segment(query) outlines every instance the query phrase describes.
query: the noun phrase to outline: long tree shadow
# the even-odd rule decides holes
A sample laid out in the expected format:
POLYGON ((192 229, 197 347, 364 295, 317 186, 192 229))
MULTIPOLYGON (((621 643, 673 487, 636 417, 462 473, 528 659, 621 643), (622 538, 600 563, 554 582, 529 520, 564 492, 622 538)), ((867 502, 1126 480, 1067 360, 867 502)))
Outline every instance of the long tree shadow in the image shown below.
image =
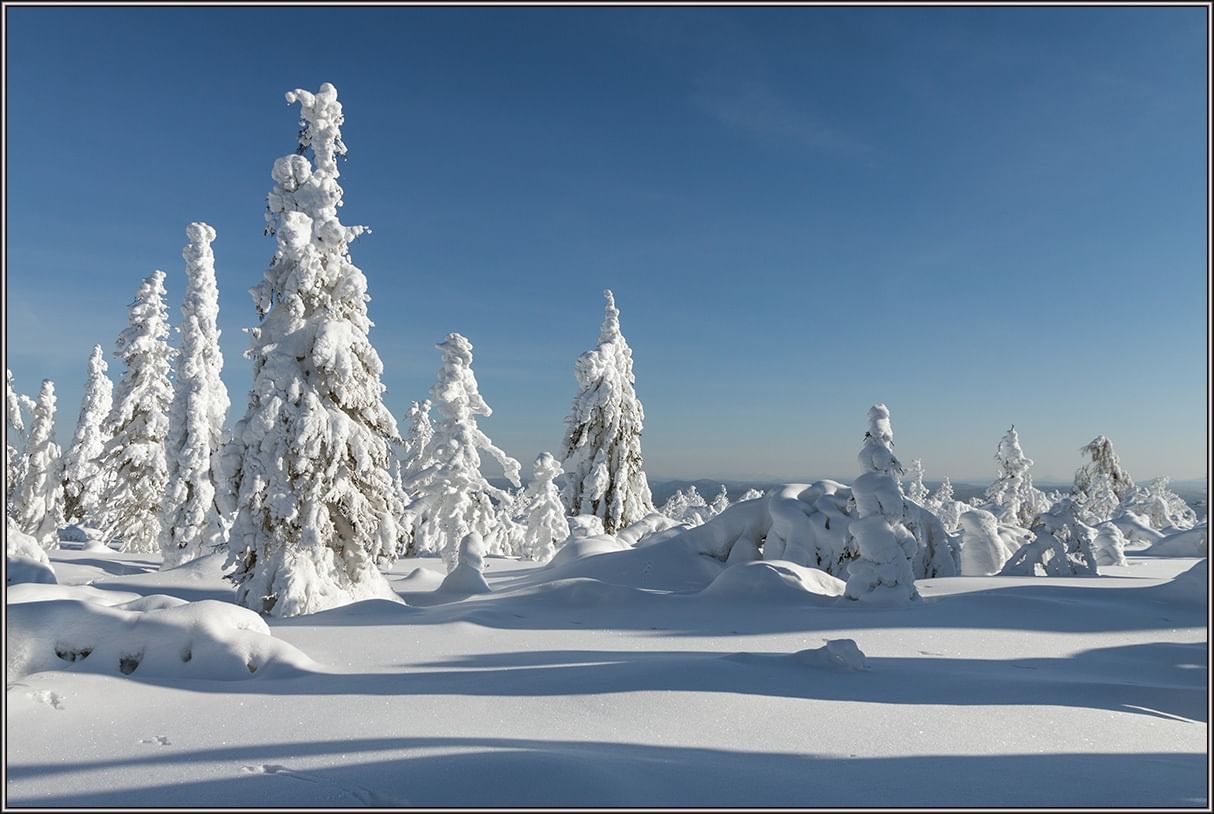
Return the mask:
POLYGON ((154 806, 247 806, 266 800, 285 807, 345 806, 784 806, 807 807, 868 806, 1089 806, 1206 806, 1206 755, 1189 753, 1068 753, 857 757, 826 754, 745 751, 613 742, 467 737, 401 737, 243 745, 87 762, 9 765, 9 804, 55 807, 154 806), (124 776, 196 776, 203 765, 211 779, 165 782, 133 788, 92 788, 85 792, 46 791, 47 780, 62 788, 65 774, 138 768, 124 776), (377 759, 356 764, 350 756, 373 753, 377 759), (24 786, 38 781, 37 796, 24 786))
POLYGON ((724 597, 687 593, 677 594, 613 585, 585 578, 551 583, 538 590, 483 595, 469 600, 430 605, 413 614, 400 609, 371 613, 356 604, 289 620, 270 620, 272 625, 328 626, 414 624, 436 625, 464 621, 492 628, 526 630, 562 630, 593 629, 655 631, 658 635, 711 636, 870 629, 895 627, 1016 630, 1073 633, 1163 630, 1206 626, 1205 608, 1160 600, 1154 586, 1127 588, 1043 584, 1038 580, 931 598, 899 608, 874 608, 815 595, 724 597))
POLYGON ((1125 712, 1191 722, 1207 720, 1207 644, 1149 643, 1089 650, 1064 658, 985 659, 880 657, 868 658, 868 670, 847 672, 810 665, 794 654, 684 651, 557 651, 485 654, 382 673, 307 673, 291 678, 241 682, 163 680, 132 673, 130 679, 186 690, 240 694, 292 695, 546 697, 651 692, 683 692, 885 704, 970 706, 1051 705, 1125 712))

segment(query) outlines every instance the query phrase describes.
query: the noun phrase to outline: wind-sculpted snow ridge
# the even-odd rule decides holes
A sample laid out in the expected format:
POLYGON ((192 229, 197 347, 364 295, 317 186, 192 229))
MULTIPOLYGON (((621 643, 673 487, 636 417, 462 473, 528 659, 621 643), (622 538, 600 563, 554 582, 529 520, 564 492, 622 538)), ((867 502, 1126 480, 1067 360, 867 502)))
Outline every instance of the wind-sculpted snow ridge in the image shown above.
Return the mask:
POLYGON ((8 605, 7 672, 11 678, 49 670, 92 672, 158 680, 172 679, 243 680, 254 678, 289 677, 313 668, 314 662, 293 646, 274 638, 264 620, 255 612, 227 603, 208 600, 190 603, 170 598, 168 602, 145 596, 124 604, 108 605, 76 599, 29 601, 8 605))
POLYGON ((1163 537, 1141 552, 1145 555, 1175 557, 1208 557, 1208 528, 1207 521, 1203 521, 1189 529, 1178 531, 1163 537))

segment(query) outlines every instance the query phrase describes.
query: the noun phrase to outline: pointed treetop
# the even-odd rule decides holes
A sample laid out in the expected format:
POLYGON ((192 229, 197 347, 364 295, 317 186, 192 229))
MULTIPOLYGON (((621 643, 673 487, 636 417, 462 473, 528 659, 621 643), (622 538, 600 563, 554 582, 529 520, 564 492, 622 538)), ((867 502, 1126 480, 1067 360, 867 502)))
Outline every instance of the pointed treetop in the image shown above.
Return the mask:
POLYGON ((606 300, 605 314, 600 333, 599 339, 600 343, 612 342, 620 336, 619 311, 615 304, 614 295, 610 289, 606 289, 603 293, 606 300))

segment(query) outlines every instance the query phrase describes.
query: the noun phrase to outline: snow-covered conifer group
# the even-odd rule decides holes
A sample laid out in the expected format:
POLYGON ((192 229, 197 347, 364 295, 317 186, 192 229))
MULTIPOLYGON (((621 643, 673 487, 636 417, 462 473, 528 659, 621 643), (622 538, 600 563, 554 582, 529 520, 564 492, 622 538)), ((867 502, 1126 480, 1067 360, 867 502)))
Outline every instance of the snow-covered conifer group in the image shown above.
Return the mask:
POLYGON ((167 477, 165 442, 168 435, 172 387, 169 376, 174 353, 167 342, 169 333, 163 271, 155 271, 142 282, 129 309, 129 325, 118 337, 115 355, 124 360, 125 370, 115 394, 113 407, 102 428, 108 438, 99 461, 107 479, 101 501, 101 515, 99 523, 107 539, 121 539, 125 551, 151 552, 159 549, 160 513, 167 477))
POLYGON ((276 160, 272 173, 274 185, 268 196, 267 230, 276 237, 277 249, 261 283, 251 291, 262 322, 250 331, 254 380, 246 413, 234 427, 232 451, 225 451, 235 492, 236 515, 229 539, 229 560, 238 604, 277 616, 289 616, 321 610, 361 598, 394 595, 376 566, 377 556, 398 546, 397 521, 403 510, 389 470, 390 443, 400 442, 395 421, 383 402, 382 364, 369 339, 366 278, 351 260, 347 244, 367 229, 342 225, 336 213, 343 200, 336 159, 347 152, 340 133, 344 115, 334 86, 325 82, 315 94, 301 89, 286 93, 288 103, 301 103, 300 151, 276 160))
POLYGON ((641 519, 654 510, 650 489, 644 472, 640 441, 644 418, 643 407, 635 392, 631 350, 620 330, 619 314, 612 291, 605 290, 606 308, 597 346, 578 357, 575 368, 579 389, 568 418, 562 449, 564 470, 570 474, 566 503, 569 515, 588 514, 601 517, 608 534, 641 519))
POLYGON ((31 426, 25 452, 26 468, 20 485, 15 493, 10 510, 17 527, 38 541, 43 548, 54 548, 58 542, 58 530, 63 524, 63 493, 61 479, 61 450, 54 440, 54 426, 56 403, 53 381, 44 380, 34 406, 31 426))
POLYGON ((195 222, 186 228, 188 242, 182 254, 186 264, 186 291, 181 308, 182 320, 178 330, 181 338, 166 447, 167 459, 167 483, 162 509, 160 547, 163 554, 163 569, 181 565, 223 545, 230 519, 223 514, 216 502, 217 491, 227 489, 220 456, 229 401, 227 390, 220 377, 223 361, 219 344, 218 295, 211 244, 216 232, 209 224, 195 222))

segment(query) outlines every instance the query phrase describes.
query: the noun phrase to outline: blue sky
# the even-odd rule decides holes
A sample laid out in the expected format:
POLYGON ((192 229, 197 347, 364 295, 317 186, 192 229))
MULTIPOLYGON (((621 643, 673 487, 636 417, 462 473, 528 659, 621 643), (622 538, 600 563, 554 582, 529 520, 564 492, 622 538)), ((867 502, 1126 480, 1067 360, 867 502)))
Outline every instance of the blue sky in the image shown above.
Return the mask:
POLYGON ((261 230, 273 159, 294 151, 298 115, 282 93, 333 82, 345 107, 344 222, 372 227, 350 250, 367 277, 388 405, 402 422, 410 400, 425 398, 440 360, 433 344, 455 330, 472 340, 481 392, 496 412, 480 426, 527 469, 537 452, 557 449, 574 389, 573 360, 596 340, 605 287, 615 290, 647 417, 643 448, 650 477, 852 476, 871 403, 890 406, 898 455, 923 458, 928 478, 990 479, 997 440, 1014 421, 1038 476, 1068 477, 1082 461, 1077 449, 1097 434, 1109 435, 1133 475, 1204 476, 1207 457, 1206 9, 1202 8, 6 8, 6 356, 19 390, 34 394, 42 377, 54 378, 60 398, 59 438, 71 438, 92 344, 112 350, 138 282, 155 268, 166 270, 173 323, 179 319, 186 223, 202 219, 215 226, 223 351, 235 418, 243 413, 251 377, 243 329, 257 320, 249 297, 274 249, 261 230))

